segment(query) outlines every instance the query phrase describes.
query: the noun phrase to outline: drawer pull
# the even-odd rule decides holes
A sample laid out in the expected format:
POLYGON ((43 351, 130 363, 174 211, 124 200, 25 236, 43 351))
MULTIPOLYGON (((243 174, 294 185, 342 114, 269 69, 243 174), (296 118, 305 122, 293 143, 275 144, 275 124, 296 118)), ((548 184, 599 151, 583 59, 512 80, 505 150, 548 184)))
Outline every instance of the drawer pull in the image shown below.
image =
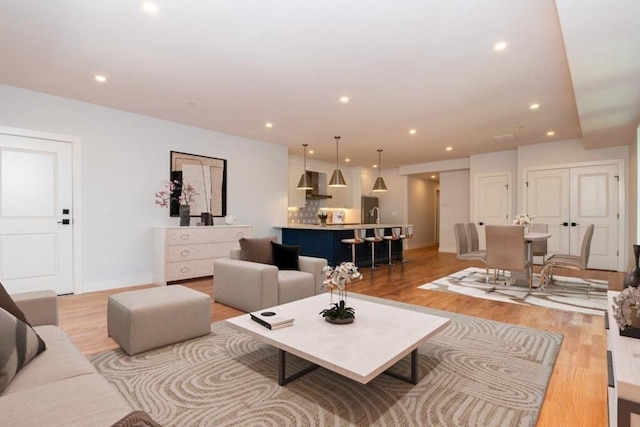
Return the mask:
POLYGON ((182 234, 181 237, 182 240, 189 240, 190 236, 189 234, 182 234))
POLYGON ((180 271, 183 273, 187 273, 191 270, 190 269, 188 266, 185 266, 181 267, 180 271))
POLYGON ((190 253, 190 251, 185 249, 185 251, 184 249, 181 253, 181 256, 185 257, 189 255, 190 253))

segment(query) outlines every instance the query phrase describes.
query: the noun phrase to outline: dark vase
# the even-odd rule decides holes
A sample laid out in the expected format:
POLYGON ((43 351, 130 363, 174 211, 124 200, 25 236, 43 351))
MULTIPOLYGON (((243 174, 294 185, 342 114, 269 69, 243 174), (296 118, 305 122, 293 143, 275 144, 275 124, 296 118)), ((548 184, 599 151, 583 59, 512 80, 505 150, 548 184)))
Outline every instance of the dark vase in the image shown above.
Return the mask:
POLYGON ((331 319, 330 317, 326 317, 323 319, 328 322, 334 324, 349 324, 354 322, 355 318, 351 317, 352 318, 339 318, 331 319))
POLYGON ((634 252, 635 258, 635 267, 630 270, 626 275, 623 284, 623 288, 632 287, 636 287, 636 288, 640 286, 640 269, 639 265, 640 249, 640 245, 635 244, 637 245, 633 245, 634 252))
POLYGON ((190 224, 190 206, 188 205, 180 205, 180 211, 179 209, 180 217, 180 226, 189 226, 190 224))

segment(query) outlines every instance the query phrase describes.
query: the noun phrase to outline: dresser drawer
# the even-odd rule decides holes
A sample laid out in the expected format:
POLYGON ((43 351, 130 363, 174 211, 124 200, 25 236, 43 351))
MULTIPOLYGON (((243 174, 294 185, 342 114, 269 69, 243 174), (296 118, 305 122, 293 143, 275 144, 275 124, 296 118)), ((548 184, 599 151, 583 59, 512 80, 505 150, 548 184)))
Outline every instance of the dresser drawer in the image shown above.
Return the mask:
POLYGON ((239 238, 252 236, 252 227, 221 227, 219 228, 215 227, 192 227, 181 229, 171 229, 167 230, 166 239, 167 246, 176 245, 211 243, 224 242, 238 242, 239 238))
POLYGON ((165 273, 166 277, 166 281, 172 281, 197 277, 213 275, 213 259, 205 259, 203 260, 198 260, 178 262, 168 262, 166 265, 166 269, 165 273))
POLYGON ((215 246, 217 245, 210 243, 206 243, 204 244, 181 245, 167 246, 166 251, 166 262, 186 261, 204 259, 212 259, 217 256, 221 256, 218 254, 223 251, 215 246))

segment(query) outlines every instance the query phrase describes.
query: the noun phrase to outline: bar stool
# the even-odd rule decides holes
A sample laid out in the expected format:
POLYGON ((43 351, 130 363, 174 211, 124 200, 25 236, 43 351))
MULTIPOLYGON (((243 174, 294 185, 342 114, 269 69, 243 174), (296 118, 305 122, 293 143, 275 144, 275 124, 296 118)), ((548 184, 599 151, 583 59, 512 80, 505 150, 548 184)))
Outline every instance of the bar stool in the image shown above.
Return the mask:
POLYGON ((371 270, 378 269, 381 267, 375 265, 375 244, 378 242, 384 241, 380 233, 380 229, 379 228, 375 228, 373 229, 374 235, 372 236, 365 237, 365 240, 371 244, 371 270))
MULTIPOLYGON (((399 236, 401 240, 413 238, 413 226, 406 226, 404 229, 404 233, 399 236)), ((405 262, 407 261, 404 257, 404 245, 403 243, 402 256, 401 262, 405 262)))
POLYGON ((356 266, 356 245, 360 244, 365 242, 366 229, 354 229, 354 238, 341 239, 341 242, 347 244, 351 246, 352 256, 352 263, 356 266))
POLYGON ((392 262, 391 250, 392 248, 392 241, 399 240, 402 228, 400 227, 392 227, 391 230, 391 235, 386 235, 382 236, 384 240, 388 241, 387 242, 388 248, 388 266, 395 265, 395 262, 392 262))

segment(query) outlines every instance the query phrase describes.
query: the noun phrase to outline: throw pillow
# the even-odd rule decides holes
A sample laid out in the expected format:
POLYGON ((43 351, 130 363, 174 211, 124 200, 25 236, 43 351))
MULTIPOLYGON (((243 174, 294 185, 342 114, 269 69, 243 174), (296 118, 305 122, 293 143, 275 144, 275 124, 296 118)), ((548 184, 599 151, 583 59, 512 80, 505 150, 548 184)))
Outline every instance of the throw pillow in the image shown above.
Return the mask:
POLYGON ((271 242, 276 242, 278 238, 274 237, 256 238, 242 238, 239 240, 242 260, 267 264, 272 264, 272 253, 271 242))
POLYGON ((161 425, 156 422, 152 419, 150 415, 143 411, 137 411, 131 412, 110 427, 161 427, 161 425))
POLYGON ((26 317, 10 296, 6 290, 0 282, 0 308, 4 309, 17 318, 23 322, 31 326, 26 317))
POLYGON ((46 349, 44 342, 30 326, 13 315, 6 310, 0 308, 0 393, 2 393, 13 379, 18 372, 40 353, 46 349))
POLYGON ((299 270, 299 254, 300 246, 292 246, 282 245, 271 241, 272 250, 273 254, 273 264, 277 266, 279 270, 299 270))

